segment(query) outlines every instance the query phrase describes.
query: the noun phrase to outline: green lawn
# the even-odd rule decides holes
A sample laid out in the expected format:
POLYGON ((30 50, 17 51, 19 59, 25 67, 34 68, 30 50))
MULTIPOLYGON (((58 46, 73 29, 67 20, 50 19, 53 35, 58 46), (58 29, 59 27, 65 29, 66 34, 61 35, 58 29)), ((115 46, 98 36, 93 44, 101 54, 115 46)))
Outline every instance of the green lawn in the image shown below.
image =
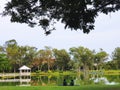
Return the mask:
POLYGON ((96 85, 97 86, 88 85, 90 86, 86 85, 84 86, 0 86, 0 90, 120 90, 120 85, 115 85, 111 86, 113 85, 109 86, 111 85, 107 86, 109 85, 105 86, 105 85, 100 86, 96 85))

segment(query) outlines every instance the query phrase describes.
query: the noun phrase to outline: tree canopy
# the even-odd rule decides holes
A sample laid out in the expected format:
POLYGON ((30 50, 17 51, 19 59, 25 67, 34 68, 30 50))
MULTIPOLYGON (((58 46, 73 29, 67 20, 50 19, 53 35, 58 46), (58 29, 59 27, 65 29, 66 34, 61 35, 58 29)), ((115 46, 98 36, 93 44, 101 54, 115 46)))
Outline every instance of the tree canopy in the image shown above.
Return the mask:
POLYGON ((101 13, 108 14, 108 13, 118 11, 120 8, 120 0, 11 0, 6 4, 5 9, 3 12, 3 16, 10 15, 11 17, 11 22, 25 23, 32 27, 36 26, 37 25, 42 27, 45 32, 46 35, 50 34, 52 30, 56 30, 54 26, 57 21, 64 23, 65 27, 65 29, 68 28, 75 30, 83 30, 84 33, 88 33, 92 30, 94 29, 95 18, 101 13))
POLYGON ((24 65, 31 67, 32 71, 51 71, 61 70, 59 71, 73 70, 77 71, 94 70, 98 70, 103 69, 107 70, 112 69, 120 69, 120 47, 114 48, 116 49, 112 52, 112 56, 111 60, 108 59, 109 55, 102 49, 98 50, 100 51, 92 50, 91 49, 81 46, 77 47, 73 47, 69 48, 69 50, 53 48, 49 46, 46 46, 42 49, 37 49, 36 47, 30 46, 20 46, 17 42, 17 41, 13 39, 5 42, 5 43, 2 47, 0 44, 0 72, 17 72, 19 67, 23 66, 24 65))

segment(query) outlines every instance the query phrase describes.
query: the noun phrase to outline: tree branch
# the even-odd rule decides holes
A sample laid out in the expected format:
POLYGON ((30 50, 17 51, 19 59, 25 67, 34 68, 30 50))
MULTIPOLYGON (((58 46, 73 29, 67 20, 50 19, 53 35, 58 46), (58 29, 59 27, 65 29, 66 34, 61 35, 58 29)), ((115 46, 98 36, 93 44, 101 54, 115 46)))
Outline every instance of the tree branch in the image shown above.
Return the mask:
POLYGON ((100 7, 95 10, 95 12, 97 12, 108 5, 112 3, 114 0, 111 0, 107 3, 106 3, 100 7))

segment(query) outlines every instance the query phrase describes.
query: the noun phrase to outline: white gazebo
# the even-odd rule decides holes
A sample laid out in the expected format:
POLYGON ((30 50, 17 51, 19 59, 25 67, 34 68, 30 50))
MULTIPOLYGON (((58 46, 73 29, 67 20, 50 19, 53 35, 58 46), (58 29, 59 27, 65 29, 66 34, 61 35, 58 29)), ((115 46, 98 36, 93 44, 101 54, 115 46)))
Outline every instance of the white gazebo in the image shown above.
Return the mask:
POLYGON ((24 65, 23 66, 19 68, 20 73, 20 77, 22 74, 22 76, 27 75, 31 75, 31 68, 28 67, 24 65))
POLYGON ((27 85, 31 80, 31 68, 28 67, 24 65, 23 66, 19 68, 20 74, 20 84, 24 83, 22 82, 27 82, 27 85))

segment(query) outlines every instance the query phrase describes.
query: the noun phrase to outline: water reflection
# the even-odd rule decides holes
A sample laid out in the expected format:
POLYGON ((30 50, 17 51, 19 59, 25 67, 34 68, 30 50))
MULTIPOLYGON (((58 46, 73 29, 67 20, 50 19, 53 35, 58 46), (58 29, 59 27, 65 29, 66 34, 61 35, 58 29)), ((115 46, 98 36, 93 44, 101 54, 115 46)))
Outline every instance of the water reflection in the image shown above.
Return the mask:
POLYGON ((55 85, 59 86, 63 85, 64 78, 65 80, 66 78, 67 85, 70 85, 72 79, 74 81, 74 85, 78 85, 76 86, 83 85, 93 85, 97 84, 108 85, 113 85, 118 84, 120 83, 120 79, 118 79, 119 75, 118 77, 117 75, 113 77, 111 76, 97 75, 95 76, 89 75, 86 77, 82 74, 74 76, 72 75, 60 76, 54 77, 56 76, 46 76, 32 77, 31 80, 32 78, 31 85, 36 86, 34 85, 39 86, 37 85, 42 86, 50 86, 48 85, 57 86, 55 85))
POLYGON ((120 83, 114 82, 107 81, 109 80, 105 77, 100 77, 102 78, 91 78, 94 82, 94 83, 98 84, 99 83, 107 85, 115 85, 120 83))
POLYGON ((17 85, 22 86, 30 86, 31 78, 29 76, 25 76, 21 77, 17 76, 15 77, 10 76, 8 77, 0 77, 0 86, 17 86, 15 85, 19 86, 17 85))
MULTIPOLYGON (((97 84, 102 85, 106 84, 104 85, 112 85, 119 84, 120 82, 120 75, 107 75, 109 76, 101 75, 96 75, 98 74, 94 75, 90 74, 89 75, 85 74, 87 75, 83 74, 78 74, 76 75, 65 75, 59 76, 61 75, 57 76, 50 76, 52 75, 46 76, 38 76, 40 75, 36 76, 32 76, 30 80, 26 80, 29 81, 30 82, 19 82, 21 81, 15 82, 0 82, 0 86, 11 86, 20 85, 22 83, 23 85, 26 84, 33 86, 62 86, 63 84, 64 79, 66 79, 67 85, 70 85, 72 79, 74 81, 74 85, 78 85, 76 86, 83 85, 95 85, 97 84)), ((11 79, 15 79, 13 78, 8 78, 11 79)), ((18 78, 17 76, 16 79, 18 78)), ((1 79, 3 80, 2 77, 1 79)), ((21 80, 24 81, 25 81, 25 80, 21 80)))

